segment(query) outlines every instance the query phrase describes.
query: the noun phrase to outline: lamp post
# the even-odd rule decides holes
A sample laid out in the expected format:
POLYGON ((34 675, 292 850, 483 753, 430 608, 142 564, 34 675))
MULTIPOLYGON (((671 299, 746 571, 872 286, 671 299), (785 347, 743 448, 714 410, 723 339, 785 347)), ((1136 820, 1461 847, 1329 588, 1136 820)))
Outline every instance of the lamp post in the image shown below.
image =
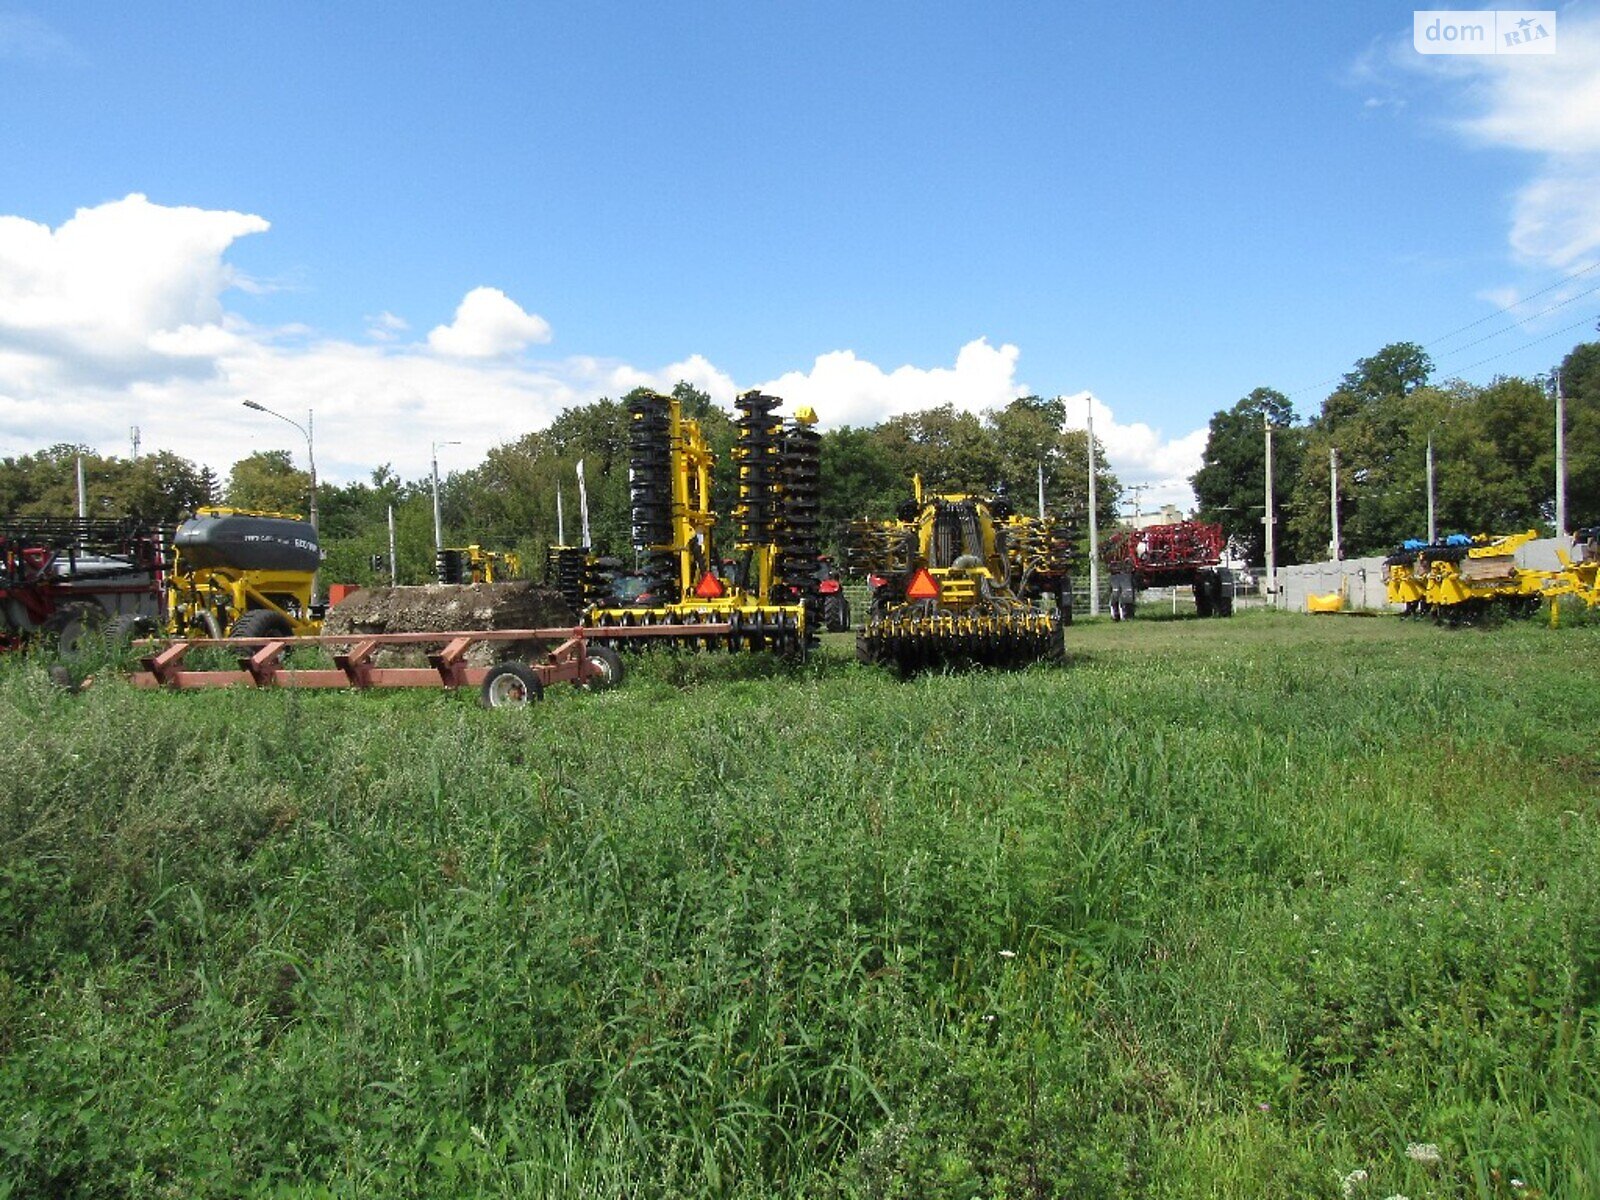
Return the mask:
POLYGON ((1090 579, 1090 617, 1099 617, 1098 540, 1095 448, 1092 418, 1093 402, 1092 394, 1088 399, 1088 407, 1086 428, 1088 457, 1088 484, 1090 579))
POLYGON ((253 400, 245 399, 242 404, 247 408, 273 416, 293 426, 306 438, 310 481, 309 502, 309 513, 310 523, 315 530, 318 526, 317 481, 313 442, 314 416, 312 410, 308 410, 308 420, 305 426, 253 400))
POLYGON ((442 549, 442 527, 437 452, 439 445, 461 445, 460 440, 432 441, 432 494, 436 557, 442 549))
MULTIPOLYGON (((309 408, 307 423, 303 426, 292 419, 253 400, 247 399, 241 403, 247 408, 273 416, 289 424, 306 438, 309 475, 309 520, 314 532, 318 529, 317 476, 314 457, 314 412, 309 408)), ((320 569, 313 573, 311 601, 314 605, 319 598, 320 569)))

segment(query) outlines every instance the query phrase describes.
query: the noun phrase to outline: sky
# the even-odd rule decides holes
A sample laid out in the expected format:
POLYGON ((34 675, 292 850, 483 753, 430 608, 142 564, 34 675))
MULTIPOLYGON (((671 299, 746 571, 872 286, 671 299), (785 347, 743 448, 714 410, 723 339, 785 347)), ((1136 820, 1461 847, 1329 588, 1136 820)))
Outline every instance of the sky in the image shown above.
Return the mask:
POLYGON ((1413 8, 1387 3, 1157 5, 1140 14, 1051 3, 618 2, 524 3, 0 3, 0 458, 76 442, 110 455, 167 448, 219 471, 254 451, 288 449, 303 468, 306 439, 288 424, 242 406, 249 399, 312 429, 320 478, 348 483, 386 463, 406 479, 466 468, 574 405, 684 378, 724 402, 754 386, 817 409, 825 429, 946 403, 978 413, 1025 394, 1067 397, 1070 428, 1089 417, 1123 483, 1148 485, 1139 503, 1189 505, 1209 418, 1261 385, 1285 391, 1305 417, 1356 360, 1400 339, 1426 344, 1445 379, 1546 372, 1600 320, 1600 0, 1557 8, 1554 55, 1420 56, 1413 47, 1413 8))

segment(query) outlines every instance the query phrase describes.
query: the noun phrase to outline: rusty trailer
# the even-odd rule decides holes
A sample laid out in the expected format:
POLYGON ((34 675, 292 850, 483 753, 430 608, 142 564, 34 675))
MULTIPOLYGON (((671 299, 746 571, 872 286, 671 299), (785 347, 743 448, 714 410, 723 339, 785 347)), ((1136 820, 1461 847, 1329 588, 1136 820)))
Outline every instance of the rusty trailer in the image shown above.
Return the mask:
MULTIPOLYGON (((596 692, 618 685, 625 673, 620 656, 608 646, 588 644, 594 631, 579 627, 536 629, 178 640, 140 644, 142 669, 130 673, 131 683, 144 688, 200 689, 247 686, 303 689, 477 687, 485 707, 519 707, 542 698, 545 687, 564 681, 596 692), (467 663, 468 650, 479 643, 530 642, 555 643, 539 659, 478 666, 467 663), (185 662, 191 650, 215 647, 235 652, 239 668, 192 668, 185 662), (380 650, 429 648, 426 667, 380 666, 373 660, 380 650), (286 652, 297 648, 321 646, 331 652, 333 667, 297 668, 286 664, 286 652)), ((606 629, 605 639, 727 635, 725 623, 606 629)))

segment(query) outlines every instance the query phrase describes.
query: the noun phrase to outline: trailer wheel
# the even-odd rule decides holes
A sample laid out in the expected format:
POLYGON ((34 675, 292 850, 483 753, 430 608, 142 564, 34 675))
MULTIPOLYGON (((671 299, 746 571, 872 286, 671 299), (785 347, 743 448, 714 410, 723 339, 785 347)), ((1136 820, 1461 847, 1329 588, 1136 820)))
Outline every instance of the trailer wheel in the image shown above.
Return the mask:
POLYGON ((110 621, 104 632, 104 640, 109 648, 122 649, 138 638, 153 636, 158 632, 156 622, 148 616, 137 614, 121 614, 110 621))
POLYGON ((519 663, 504 663, 490 669, 484 677, 479 699, 485 708, 521 708, 543 699, 543 686, 535 673, 528 667, 519 663))
POLYGON ((619 685, 625 676, 625 669, 621 657, 614 649, 604 646, 589 646, 586 652, 588 659, 600 669, 598 674, 592 675, 584 682, 585 689, 592 692, 608 690, 619 685))
POLYGON ((80 602, 65 606, 50 616, 40 627, 48 646, 64 659, 78 659, 90 649, 90 641, 103 627, 106 617, 105 609, 97 604, 80 602))
POLYGON ((240 616, 234 623, 229 633, 229 638, 290 637, 294 635, 294 630, 288 619, 282 615, 269 609, 252 609, 240 616))

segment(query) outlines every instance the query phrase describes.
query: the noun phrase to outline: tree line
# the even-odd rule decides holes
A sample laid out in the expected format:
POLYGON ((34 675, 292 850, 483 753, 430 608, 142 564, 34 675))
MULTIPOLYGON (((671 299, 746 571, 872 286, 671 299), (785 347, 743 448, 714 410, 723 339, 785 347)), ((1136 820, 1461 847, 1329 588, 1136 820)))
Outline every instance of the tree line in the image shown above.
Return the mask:
MULTIPOLYGON (((1433 447, 1437 533, 1511 533, 1536 528, 1553 533, 1555 494, 1553 373, 1531 379, 1504 375, 1483 386, 1452 379, 1436 384, 1430 355, 1414 343, 1400 341, 1358 361, 1306 422, 1299 422, 1286 395, 1263 386, 1212 417, 1202 468, 1191 478, 1201 519, 1217 521, 1260 563, 1264 558, 1265 423, 1273 428, 1274 501, 1279 562, 1314 561, 1329 557, 1332 533, 1332 452, 1336 452, 1341 552, 1348 557, 1385 553, 1407 538, 1427 536, 1427 447, 1433 447)), ((1568 526, 1574 529, 1600 523, 1600 341, 1576 346, 1557 367, 1565 400, 1568 526)))
MULTIPOLYGON (((978 415, 944 406, 894 417, 872 426, 841 426, 821 437, 821 521, 825 546, 837 555, 844 526, 856 518, 884 519, 909 495, 914 473, 935 491, 1007 494, 1020 511, 1035 512, 1041 468, 1047 511, 1085 529, 1088 499, 1087 440, 1083 431, 1064 431, 1065 408, 1060 400, 1029 396, 978 415)), ((567 408, 547 427, 492 448, 478 465, 440 478, 440 498, 445 544, 517 550, 534 569, 558 537, 558 493, 567 544, 581 539, 576 464, 585 464, 592 545, 601 553, 629 557, 631 524, 628 477, 628 394, 567 408)), ((58 445, 31 455, 0 460, 0 514, 69 516, 76 512, 75 463, 83 455, 92 515, 138 515, 169 527, 199 506, 220 503, 246 509, 306 513, 310 481, 286 450, 258 451, 234 463, 225 481, 180 457, 163 451, 133 460, 98 455, 84 446, 58 445)), ((404 482, 385 464, 364 480, 341 484, 318 483, 318 509, 326 580, 362 583, 387 582, 388 530, 388 511, 394 509, 399 581, 415 583, 431 578, 433 563, 432 478, 404 482)), ((686 416, 696 418, 718 457, 712 501, 717 512, 729 515, 736 501, 737 476, 730 454, 737 434, 733 416, 701 391, 681 382, 673 391, 686 416)), ((1101 527, 1115 523, 1121 488, 1097 444, 1096 503, 1101 527)))

